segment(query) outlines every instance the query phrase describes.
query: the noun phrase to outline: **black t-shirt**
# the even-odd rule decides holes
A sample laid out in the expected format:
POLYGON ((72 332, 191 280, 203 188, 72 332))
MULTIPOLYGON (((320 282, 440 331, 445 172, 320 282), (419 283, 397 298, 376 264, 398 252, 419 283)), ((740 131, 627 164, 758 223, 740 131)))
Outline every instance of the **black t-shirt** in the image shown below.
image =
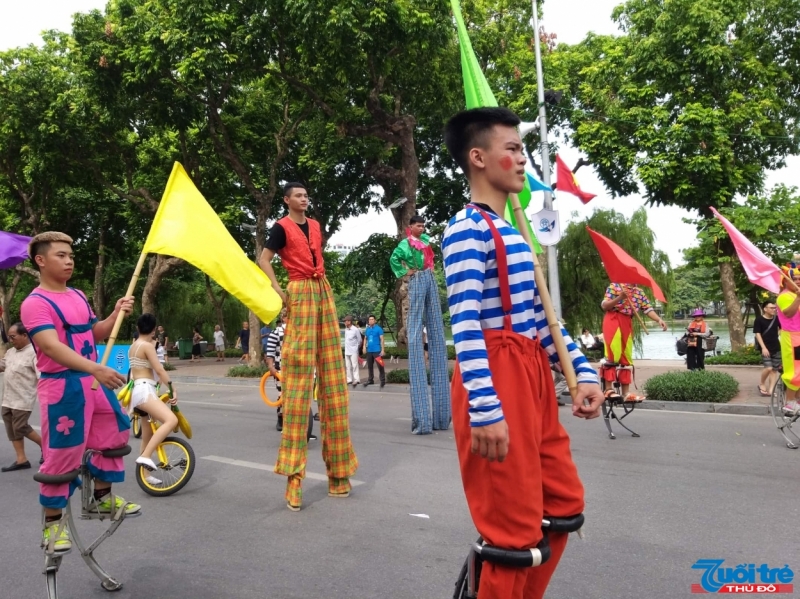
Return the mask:
MULTIPOLYGON (((286 246, 286 234, 282 225, 276 223, 272 228, 265 247, 277 253, 286 246)), ((301 230, 305 235, 310 244, 310 229, 308 219, 306 222, 298 225, 301 230)), ((316 257, 312 251, 312 258, 314 266, 317 264, 316 257)))
MULTIPOLYGON (((760 333, 763 341, 771 355, 780 351, 779 331, 780 329, 776 316, 771 319, 767 319, 760 315, 755 318, 753 329, 754 334, 760 333)), ((756 347, 760 350, 760 345, 756 347)))

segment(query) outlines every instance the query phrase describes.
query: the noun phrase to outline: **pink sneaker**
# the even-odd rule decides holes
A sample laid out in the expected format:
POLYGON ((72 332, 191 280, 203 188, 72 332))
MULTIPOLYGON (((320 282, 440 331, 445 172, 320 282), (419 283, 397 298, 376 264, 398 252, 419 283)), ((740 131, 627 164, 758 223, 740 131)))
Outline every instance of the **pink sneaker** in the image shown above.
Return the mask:
POLYGON ((784 413, 791 416, 800 411, 800 404, 795 400, 786 403, 782 409, 784 413))

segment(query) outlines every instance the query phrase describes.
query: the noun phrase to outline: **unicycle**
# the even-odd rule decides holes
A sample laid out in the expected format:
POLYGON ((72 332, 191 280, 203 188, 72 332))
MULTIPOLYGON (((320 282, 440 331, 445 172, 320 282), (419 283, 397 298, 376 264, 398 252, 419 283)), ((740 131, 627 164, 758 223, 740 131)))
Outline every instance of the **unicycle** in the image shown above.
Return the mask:
POLYGON ((549 560, 551 553, 548 541, 548 532, 576 532, 582 537, 581 531, 584 521, 583 513, 569 518, 561 518, 545 517, 542 522, 543 537, 539 544, 534 548, 522 550, 511 550, 486 545, 481 537, 472 545, 456 581, 453 599, 477 599, 482 565, 484 561, 506 566, 522 568, 538 567, 549 560))
MULTIPOLYGON (((158 497, 171 495, 182 489, 190 480, 194 472, 196 459, 192 448, 188 442, 176 436, 168 436, 156 449, 157 460, 154 460, 157 467, 155 471, 150 471, 143 466, 137 465, 135 473, 137 483, 142 490, 149 495, 158 497)), ((178 417, 178 426, 176 432, 180 429, 189 439, 193 435, 189 424, 179 411, 175 413, 178 417)), ((154 433, 159 427, 160 423, 148 416, 151 429, 154 433)), ((167 393, 161 396, 161 401, 166 401, 170 398, 167 393)))
MULTIPOLYGON (((93 454, 100 453, 105 457, 121 457, 127 455, 132 451, 129 445, 121 448, 101 451, 88 448, 84 453, 80 468, 65 474, 53 475, 41 473, 36 473, 33 478, 38 482, 52 484, 76 483, 81 489, 81 508, 80 520, 111 520, 107 530, 88 546, 83 543, 76 527, 71 508, 71 500, 68 501, 57 530, 50 535, 50 542, 43 546, 45 560, 44 571, 48 595, 48 599, 58 599, 58 573, 63 557, 71 553, 72 549, 56 552, 54 545, 64 527, 68 528, 73 546, 77 548, 85 563, 100 580, 102 588, 107 591, 116 591, 122 588, 122 583, 111 577, 96 561, 94 553, 101 543, 111 536, 125 519, 141 516, 141 512, 130 514, 126 513, 128 503, 123 504, 117 512, 103 513, 94 507, 95 480, 88 466, 89 460, 93 454)), ((116 506, 116 498, 112 492, 110 501, 112 506, 116 506)), ((43 509, 41 523, 45 524, 45 513, 43 509)))
POLYGON ((786 400, 786 388, 782 379, 779 378, 775 385, 771 396, 770 407, 771 414, 778 429, 784 438, 788 448, 793 449, 800 447, 800 437, 792 430, 792 426, 800 420, 800 411, 792 413, 785 410, 786 400))

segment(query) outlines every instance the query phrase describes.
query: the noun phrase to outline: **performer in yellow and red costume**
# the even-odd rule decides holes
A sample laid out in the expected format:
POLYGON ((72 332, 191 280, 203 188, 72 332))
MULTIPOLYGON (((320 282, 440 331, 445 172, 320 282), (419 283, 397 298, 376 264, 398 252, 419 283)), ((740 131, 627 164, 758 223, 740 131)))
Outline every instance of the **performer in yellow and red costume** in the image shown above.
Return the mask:
POLYGON ((287 507, 294 512, 300 510, 302 499, 302 480, 305 476, 307 456, 307 426, 316 370, 323 459, 327 468, 329 496, 347 497, 351 489, 349 479, 356 471, 358 463, 350 438, 349 423, 349 396, 342 362, 341 341, 333 293, 325 275, 321 228, 318 222, 305 217, 309 202, 307 189, 301 183, 289 183, 284 188, 284 202, 288 205, 289 214, 274 225, 259 262, 287 308, 286 331, 282 352, 283 421, 282 440, 274 472, 288 476, 286 492, 287 507), (289 282, 284 293, 270 264, 277 252, 289 275, 289 282))
MULTIPOLYGON (((634 311, 642 313, 660 325, 662 330, 666 331, 667 325, 654 310, 649 300, 639 287, 630 284, 612 283, 607 287, 601 307, 605 312, 603 324, 603 333, 605 348, 605 359, 610 362, 626 366, 633 366, 633 323, 634 311)), ((629 387, 632 380, 632 373, 630 369, 621 369, 618 374, 624 398, 637 399, 629 393, 629 387)), ((603 376, 606 382, 612 382, 617 375, 613 369, 603 369, 603 376)))
MULTIPOLYGON (((800 409, 800 404, 797 400, 797 394, 800 387, 800 295, 796 294, 787 283, 786 279, 782 279, 781 291, 776 300, 778 308, 778 318, 780 326, 780 341, 783 371, 782 379, 786 387, 785 404, 782 409, 785 413, 792 415, 800 409)), ((783 273, 800 287, 800 256, 796 255, 793 262, 789 263, 782 267, 783 273)))

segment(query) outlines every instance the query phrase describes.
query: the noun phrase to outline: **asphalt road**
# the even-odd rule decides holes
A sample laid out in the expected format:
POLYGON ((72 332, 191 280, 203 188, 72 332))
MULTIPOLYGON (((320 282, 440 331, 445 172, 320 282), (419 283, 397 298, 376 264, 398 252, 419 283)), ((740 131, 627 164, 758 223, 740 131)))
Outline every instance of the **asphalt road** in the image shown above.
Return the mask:
MULTIPOLYGON (((254 387, 181 385, 181 402, 196 434, 191 442, 199 462, 190 485, 172 497, 156 498, 145 495, 134 482, 132 457, 126 458, 129 481, 117 488, 127 499, 142 503, 144 516, 124 524, 96 553, 101 564, 126 585, 115 598, 192 599, 246 598, 437 599, 451 597, 455 578, 475 533, 464 501, 451 432, 418 438, 410 434, 410 409, 406 395, 357 391, 351 397, 351 428, 360 463, 353 494, 346 500, 328 498, 319 441, 312 442, 302 512, 290 513, 283 504, 285 479, 271 473, 279 442, 272 410, 263 405, 254 387)), ((602 421, 580 422, 563 409, 562 415, 573 441, 573 452, 587 490, 586 540, 572 539, 547 595, 551 599, 623 599, 687 597, 702 573, 690 568, 700 558, 724 558, 729 566, 747 563, 789 566, 800 575, 800 452, 785 448, 770 418, 641 411, 627 420, 643 437, 608 440, 602 421)), ((0 599, 46 598, 40 548, 40 514, 32 471, 0 474, 0 599)), ((65 558, 59 575, 60 599, 107 597, 75 551, 65 558)), ((10 443, 1 440, 0 464, 14 460, 10 443)), ((97 522, 78 522, 85 534, 102 530, 97 522)))

